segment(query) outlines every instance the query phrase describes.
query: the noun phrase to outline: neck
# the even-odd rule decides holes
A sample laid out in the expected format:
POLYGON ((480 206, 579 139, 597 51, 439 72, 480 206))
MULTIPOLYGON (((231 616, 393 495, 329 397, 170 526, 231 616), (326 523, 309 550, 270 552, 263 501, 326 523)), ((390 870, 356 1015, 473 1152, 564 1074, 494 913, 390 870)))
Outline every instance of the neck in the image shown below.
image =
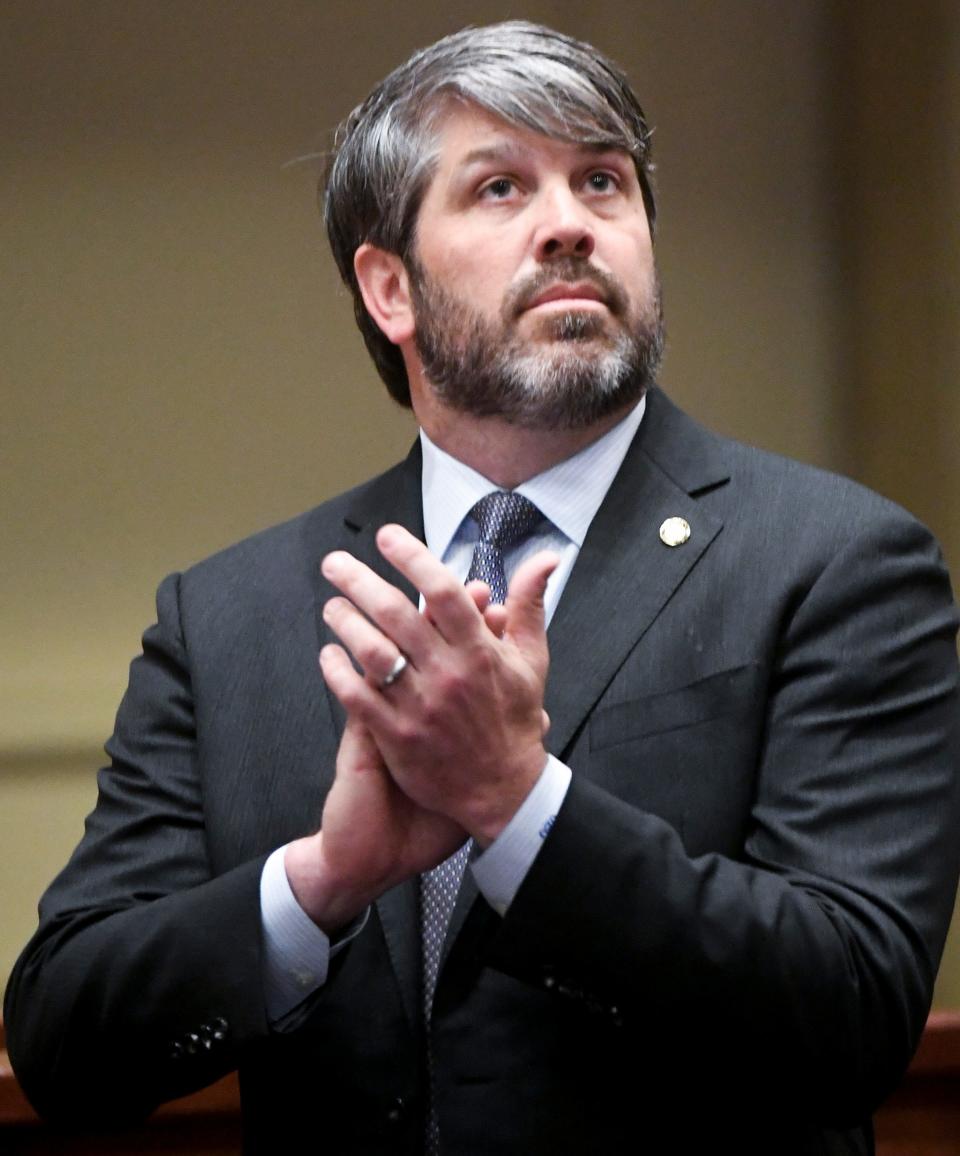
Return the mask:
POLYGON ((632 403, 586 428, 570 430, 544 430, 521 428, 495 416, 482 418, 454 411, 437 403, 422 405, 415 398, 414 411, 418 422, 435 445, 484 476, 500 488, 512 489, 572 456, 601 437, 620 421, 632 407, 632 403))

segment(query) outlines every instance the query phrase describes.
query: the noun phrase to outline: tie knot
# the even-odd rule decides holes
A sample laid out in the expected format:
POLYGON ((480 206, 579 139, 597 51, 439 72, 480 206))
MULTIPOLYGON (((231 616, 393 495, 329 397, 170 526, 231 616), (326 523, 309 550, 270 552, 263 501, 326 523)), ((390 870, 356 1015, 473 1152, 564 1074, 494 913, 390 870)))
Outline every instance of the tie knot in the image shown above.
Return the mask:
POLYGON ((494 491, 481 498, 471 509, 470 514, 479 527, 481 540, 501 549, 519 540, 530 533, 542 518, 541 512, 529 499, 515 492, 494 491))

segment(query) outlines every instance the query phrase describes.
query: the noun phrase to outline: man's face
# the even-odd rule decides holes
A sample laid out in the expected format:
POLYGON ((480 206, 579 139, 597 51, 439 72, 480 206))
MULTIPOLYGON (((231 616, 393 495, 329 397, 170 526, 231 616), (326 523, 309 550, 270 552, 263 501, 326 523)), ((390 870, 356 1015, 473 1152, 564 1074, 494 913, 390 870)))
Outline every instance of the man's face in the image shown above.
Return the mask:
POLYGON ((427 388, 450 407, 479 416, 497 415, 529 429, 583 428, 637 401, 653 377, 662 347, 660 303, 649 227, 635 167, 628 153, 560 142, 513 126, 471 107, 456 107, 443 121, 438 167, 419 212, 413 259, 408 264, 416 325, 415 344, 427 388))

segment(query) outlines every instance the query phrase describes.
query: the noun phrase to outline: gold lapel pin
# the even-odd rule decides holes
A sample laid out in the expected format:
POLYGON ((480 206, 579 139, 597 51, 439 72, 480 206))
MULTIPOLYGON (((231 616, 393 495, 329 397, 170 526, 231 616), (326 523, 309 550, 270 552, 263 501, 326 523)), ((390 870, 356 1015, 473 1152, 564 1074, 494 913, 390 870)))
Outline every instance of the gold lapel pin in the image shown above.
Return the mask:
POLYGON ((659 535, 662 542, 669 547, 675 547, 683 544, 691 537, 691 528, 688 522, 682 517, 672 517, 665 520, 660 526, 659 535))

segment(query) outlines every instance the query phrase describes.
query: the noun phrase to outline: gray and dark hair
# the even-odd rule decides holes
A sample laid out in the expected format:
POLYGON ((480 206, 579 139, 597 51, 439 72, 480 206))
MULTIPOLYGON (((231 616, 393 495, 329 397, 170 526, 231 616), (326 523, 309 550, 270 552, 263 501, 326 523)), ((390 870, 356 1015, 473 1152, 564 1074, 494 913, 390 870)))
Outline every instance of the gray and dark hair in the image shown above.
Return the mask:
POLYGON ((479 28, 467 28, 415 53, 375 88, 338 128, 328 166, 322 204, 331 248, 343 280, 353 295, 355 317, 371 356, 393 399, 410 406, 409 382, 399 349, 385 337, 364 306, 353 264, 357 248, 366 241, 400 257, 408 267, 415 246, 417 215, 438 159, 437 121, 452 99, 470 103, 514 125, 566 142, 626 150, 634 160, 651 229, 655 219, 649 126, 622 70, 591 46, 543 26, 521 21, 511 21, 479 28))

